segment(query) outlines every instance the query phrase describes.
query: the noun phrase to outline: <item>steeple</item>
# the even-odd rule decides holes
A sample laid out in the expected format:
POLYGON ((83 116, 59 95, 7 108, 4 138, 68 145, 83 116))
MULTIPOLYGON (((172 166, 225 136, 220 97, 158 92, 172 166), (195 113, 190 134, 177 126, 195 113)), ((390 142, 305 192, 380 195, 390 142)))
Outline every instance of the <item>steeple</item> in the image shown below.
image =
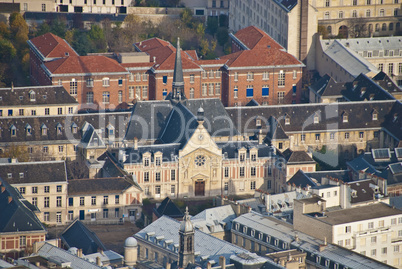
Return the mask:
POLYGON ((186 268, 189 263, 194 263, 195 259, 195 255, 194 244, 195 233, 194 228, 191 222, 188 210, 188 207, 186 207, 186 211, 182 221, 180 225, 179 232, 180 239, 179 244, 179 268, 186 268))
POLYGON ((181 53, 180 43, 180 39, 178 37, 177 42, 176 56, 174 72, 172 85, 172 89, 173 99, 180 100, 185 99, 184 88, 184 83, 182 66, 181 53))

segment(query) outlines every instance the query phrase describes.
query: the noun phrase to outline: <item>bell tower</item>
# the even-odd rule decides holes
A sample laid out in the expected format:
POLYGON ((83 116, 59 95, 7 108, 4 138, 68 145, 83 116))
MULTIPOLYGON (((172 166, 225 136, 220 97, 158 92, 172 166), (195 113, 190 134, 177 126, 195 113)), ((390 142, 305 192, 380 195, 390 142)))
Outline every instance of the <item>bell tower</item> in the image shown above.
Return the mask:
POLYGON ((194 243, 195 233, 194 228, 190 220, 189 212, 188 211, 188 207, 186 207, 186 211, 182 221, 180 225, 179 234, 180 238, 179 245, 179 268, 186 268, 189 263, 193 263, 195 262, 195 258, 194 243))
POLYGON ((172 99, 180 101, 186 99, 185 97, 184 90, 184 82, 183 75, 182 62, 181 55, 180 40, 178 37, 177 41, 177 45, 175 63, 173 79, 172 86, 172 93, 173 97, 172 99))

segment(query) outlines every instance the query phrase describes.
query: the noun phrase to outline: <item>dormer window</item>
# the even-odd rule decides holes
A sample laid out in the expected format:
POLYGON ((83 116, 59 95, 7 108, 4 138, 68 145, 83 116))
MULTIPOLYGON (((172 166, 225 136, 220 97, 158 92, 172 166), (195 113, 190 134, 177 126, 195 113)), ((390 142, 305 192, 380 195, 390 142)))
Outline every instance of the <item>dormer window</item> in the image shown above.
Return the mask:
POLYGON ((317 124, 319 123, 319 116, 318 115, 314 115, 314 123, 317 124))
POLYGON ((76 134, 78 130, 78 125, 77 127, 76 123, 73 123, 71 126, 71 132, 74 134, 76 134))
POLYGON ((10 133, 12 137, 15 137, 16 135, 16 127, 13 125, 11 125, 10 129, 10 133))
POLYGON ((61 135, 62 133, 62 126, 59 122, 56 127, 57 135, 61 135))
POLYGON ((114 136, 115 135, 114 128, 111 124, 108 124, 107 128, 107 132, 109 136, 114 136))
POLYGON ((365 94, 366 90, 366 87, 364 87, 361 89, 361 93, 360 97, 361 97, 365 94))
POLYGON ((256 126, 259 127, 261 126, 261 120, 260 119, 256 119, 256 126))
POLYGON ((42 124, 41 129, 41 134, 44 135, 42 136, 47 135, 47 126, 44 124, 42 124))
POLYGON ((149 157, 145 157, 147 158, 144 158, 144 166, 148 167, 149 165, 149 161, 150 163, 149 157))
POLYGON ((344 112, 342 116, 342 121, 344 122, 348 122, 348 114, 344 112))
POLYGON ((378 115, 377 111, 373 111, 372 116, 372 120, 378 120, 378 115))
POLYGON ((245 155, 247 154, 243 153, 240 153, 239 160, 240 158, 240 162, 244 162, 245 160, 245 155))
POLYGON ((30 102, 31 101, 35 101, 36 100, 36 96, 34 91, 31 90, 29 93, 30 102))
POLYGON ((396 122, 398 118, 398 114, 396 112, 393 117, 393 122, 396 122))
POLYGON ((287 116, 285 118, 285 125, 290 125, 290 118, 291 117, 287 116))
POLYGON ((31 136, 32 134, 32 129, 30 125, 28 123, 25 128, 26 130, 26 134, 27 136, 31 136))

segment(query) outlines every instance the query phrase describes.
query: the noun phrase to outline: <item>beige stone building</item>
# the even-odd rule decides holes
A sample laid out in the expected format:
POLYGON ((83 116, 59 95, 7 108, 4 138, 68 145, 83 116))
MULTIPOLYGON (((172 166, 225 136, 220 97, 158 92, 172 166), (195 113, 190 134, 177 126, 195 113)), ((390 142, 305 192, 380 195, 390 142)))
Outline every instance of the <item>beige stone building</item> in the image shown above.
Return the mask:
POLYGON ((394 208, 386 204, 380 203, 346 209, 331 211, 326 211, 326 205, 325 200, 318 198, 309 198, 301 200, 295 200, 294 219, 294 229, 315 237, 321 240, 325 240, 330 243, 336 244, 369 257, 396 267, 401 268, 402 254, 400 250, 401 227, 402 211, 394 208))
POLYGON ((32 162, 0 164, 0 177, 7 181, 11 185, 16 188, 25 199, 40 210, 37 214, 39 220, 47 224, 56 225, 63 225, 66 221, 67 182, 67 173, 65 163, 64 161, 55 161, 53 162, 32 162))

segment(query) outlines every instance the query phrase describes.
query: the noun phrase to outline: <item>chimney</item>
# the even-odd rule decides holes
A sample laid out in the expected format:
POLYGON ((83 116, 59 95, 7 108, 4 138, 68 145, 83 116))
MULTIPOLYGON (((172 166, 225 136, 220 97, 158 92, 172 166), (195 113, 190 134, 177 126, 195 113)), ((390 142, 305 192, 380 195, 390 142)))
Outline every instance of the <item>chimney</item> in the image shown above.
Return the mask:
POLYGON ((207 265, 207 269, 211 269, 212 267, 210 262, 208 262, 207 265))
POLYGON ((8 196, 8 203, 10 204, 12 201, 12 197, 10 196, 8 196))
POLYGON ((263 140, 262 135, 262 131, 260 128, 258 136, 258 143, 261 144, 262 144, 263 140))
POLYGON ((82 249, 78 249, 77 252, 77 256, 80 258, 82 258, 82 249))
POLYGON ((11 86, 11 92, 14 92, 14 86, 12 81, 11 86))
POLYGON ((96 264, 97 266, 101 266, 101 260, 99 256, 97 257, 96 258, 96 264))
POLYGON ((134 149, 137 150, 138 148, 138 139, 136 136, 134 139, 134 149))
POLYGON ((226 260, 224 256, 220 256, 219 259, 219 264, 221 267, 221 269, 225 269, 226 267, 226 260))
POLYGON ((165 268, 167 269, 171 269, 171 264, 167 262, 165 268))

